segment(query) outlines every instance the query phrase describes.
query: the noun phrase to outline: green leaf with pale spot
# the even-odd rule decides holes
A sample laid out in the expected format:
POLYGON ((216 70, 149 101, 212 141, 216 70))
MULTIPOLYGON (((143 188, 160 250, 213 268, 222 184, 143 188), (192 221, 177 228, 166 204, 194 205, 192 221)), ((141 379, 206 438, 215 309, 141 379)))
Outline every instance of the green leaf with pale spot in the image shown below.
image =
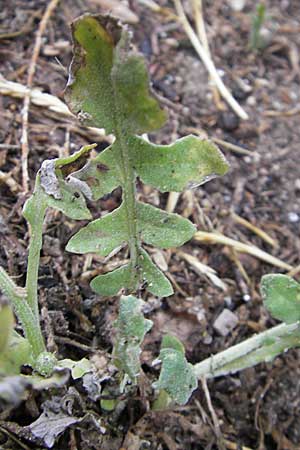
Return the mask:
POLYGON ((183 347, 179 340, 173 336, 164 336, 162 343, 162 347, 158 358, 161 360, 162 364, 159 380, 152 385, 157 390, 164 389, 175 402, 181 405, 186 404, 193 392, 198 386, 197 378, 194 372, 193 366, 189 363, 187 361, 184 354, 183 347))
POLYGON ((125 372, 134 383, 136 379, 140 372, 140 361, 141 345, 145 335, 152 327, 152 321, 145 319, 141 310, 143 303, 143 301, 133 296, 121 296, 120 305, 118 318, 114 325, 117 333, 115 346, 114 347, 113 353, 115 365, 121 370, 125 372))
POLYGON ((85 15, 78 18, 72 25, 74 48, 74 56, 71 68, 71 72, 66 93, 66 99, 70 109, 82 119, 85 124, 105 128, 107 133, 115 133, 121 122, 126 133, 140 134, 158 129, 164 124, 166 117, 155 99, 149 95, 149 79, 143 58, 135 54, 130 48, 130 35, 126 28, 121 26, 116 19, 108 16, 99 16, 85 15))
POLYGON ((80 167, 85 165, 90 151, 96 146, 93 144, 81 148, 81 149, 68 157, 49 160, 45 160, 37 175, 35 189, 33 194, 24 205, 23 214, 27 221, 34 227, 48 206, 60 211, 72 219, 77 220, 91 219, 91 215, 89 210, 86 205, 85 197, 91 197, 92 194, 88 185, 84 182, 78 181, 72 177, 73 172, 76 172, 80 167))
POLYGON ((275 318, 289 324, 300 320, 300 284, 298 283, 290 277, 282 274, 269 274, 262 277, 260 288, 262 297, 265 305, 272 315, 275 318))
POLYGON ((115 143, 102 152, 96 157, 92 159, 82 168, 73 174, 73 177, 85 182, 89 187, 92 194, 93 200, 97 200, 112 191, 116 188, 121 185, 122 182, 120 178, 120 170, 116 164, 117 156, 115 153, 116 147, 115 143))
POLYGON ((208 140, 203 140, 191 135, 178 140, 173 144, 161 146, 150 143, 139 137, 132 137, 130 141, 132 163, 136 169, 137 173, 143 182, 151 185, 157 188, 162 192, 173 191, 181 191, 191 186, 200 185, 215 177, 224 175, 228 171, 229 165, 220 150, 213 143, 208 140))
POLYGON ((168 213, 151 205, 138 202, 138 227, 141 233, 142 240, 148 244, 162 248, 168 248, 180 246, 192 238, 196 230, 194 225, 188 220, 174 213, 168 213))
POLYGON ((107 256, 112 250, 128 241, 128 233, 125 209, 123 203, 121 206, 105 216, 104 217, 91 222, 71 238, 67 245, 66 250, 70 252, 79 253, 97 253, 103 256, 107 256))
POLYGON ((127 287, 130 279, 131 271, 131 265, 127 264, 103 275, 99 275, 92 280, 90 284, 91 287, 97 294, 105 296, 111 296, 115 295, 123 288, 127 287))
POLYGON ((173 294, 173 290, 172 286, 170 282, 156 265, 152 261, 149 255, 143 250, 141 250, 141 254, 139 258, 139 266, 142 271, 142 275, 144 280, 147 284, 147 288, 149 292, 156 296, 161 297, 165 297, 169 296, 173 294))

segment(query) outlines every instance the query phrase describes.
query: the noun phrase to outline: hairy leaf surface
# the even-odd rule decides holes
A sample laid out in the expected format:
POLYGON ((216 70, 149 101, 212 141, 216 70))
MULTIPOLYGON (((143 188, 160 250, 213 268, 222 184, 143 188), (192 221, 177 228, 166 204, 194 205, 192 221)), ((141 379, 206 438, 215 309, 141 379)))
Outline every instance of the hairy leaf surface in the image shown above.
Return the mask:
POLYGON ((132 163, 143 182, 151 185, 157 188, 162 192, 175 191, 181 191, 189 187, 189 185, 200 185, 218 176, 224 175, 228 169, 228 164, 220 150, 211 142, 207 140, 203 140, 191 135, 178 140, 173 144, 161 146, 150 143, 141 138, 133 137, 130 141, 132 163))
POLYGON ((156 100, 149 95, 149 81, 148 76, 143 58, 133 53, 130 48, 130 35, 126 28, 121 26, 114 18, 107 16, 98 16, 86 15, 77 19, 73 24, 74 54, 68 86, 66 92, 66 98, 70 108, 75 113, 88 125, 105 128, 107 133, 116 133, 121 124, 126 133, 135 133, 139 134, 152 131, 161 127, 166 119, 165 114, 160 108, 156 100))
POLYGON ((300 320, 300 284, 287 275, 279 274, 269 274, 264 276, 263 276, 260 287, 263 300, 265 305, 274 318, 278 319, 287 323, 293 323, 300 320))
POLYGON ((138 175, 143 182, 153 185, 163 192, 170 191, 179 191, 195 184, 199 185, 216 176, 223 175, 228 169, 228 165, 221 153, 212 143, 190 136, 179 140, 173 144, 164 146, 148 143, 137 135, 155 130, 163 126, 167 116, 150 92, 148 75, 143 58, 132 50, 130 32, 114 18, 107 16, 84 15, 76 20, 72 27, 74 47, 74 55, 70 70, 70 75, 66 92, 66 100, 71 110, 87 125, 105 128, 107 133, 113 133, 116 137, 114 143, 104 151, 72 173, 72 187, 83 183, 80 192, 86 197, 96 200, 120 186, 123 193, 122 204, 116 211, 91 223, 73 237, 68 244, 67 250, 77 253, 96 252, 105 257, 117 247, 128 244, 130 263, 108 274, 100 275, 92 282, 93 289, 103 295, 112 295, 124 288, 133 293, 138 287, 138 280, 147 283, 149 291, 158 296, 172 295, 172 288, 169 282, 149 258, 142 253, 142 242, 162 248, 180 246, 193 236, 195 228, 189 221, 175 214, 169 214, 152 206, 136 202, 135 182, 138 175))
POLYGON ((197 388, 198 384, 196 376, 192 365, 186 361, 183 347, 180 341, 173 336, 164 336, 162 343, 162 347, 158 358, 162 361, 162 365, 159 380, 153 384, 155 389, 164 389, 175 402, 181 405, 187 403, 193 391, 197 388))
POLYGON ((115 324, 115 328, 117 332, 116 342, 114 348, 113 355, 115 359, 115 363, 118 368, 126 373, 132 381, 135 381, 140 371, 140 360, 139 358, 141 351, 140 347, 145 335, 152 328, 152 321, 145 319, 141 311, 143 301, 133 296, 122 296, 120 302, 119 316, 115 324))
POLYGON ((88 253, 90 252, 97 253, 103 256, 107 256, 110 252, 128 240, 128 233, 126 217, 126 212, 123 203, 121 206, 112 212, 101 218, 91 222, 85 227, 80 230, 75 236, 73 236, 66 247, 67 251, 78 253, 88 253))

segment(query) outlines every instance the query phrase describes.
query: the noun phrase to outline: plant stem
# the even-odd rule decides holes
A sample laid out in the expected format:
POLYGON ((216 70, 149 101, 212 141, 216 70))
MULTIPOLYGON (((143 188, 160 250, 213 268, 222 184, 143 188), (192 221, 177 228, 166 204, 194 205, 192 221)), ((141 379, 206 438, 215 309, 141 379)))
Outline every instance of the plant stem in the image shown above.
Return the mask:
POLYGON ((279 354, 286 351, 290 348, 300 346, 300 324, 298 322, 291 324, 281 324, 266 331, 252 337, 236 345, 231 347, 226 350, 199 363, 194 366, 195 373, 198 378, 204 377, 209 378, 226 375, 255 365, 262 362, 269 362, 279 354))
POLYGON ((42 238, 43 224, 47 207, 47 205, 42 196, 36 192, 32 195, 35 195, 34 214, 34 220, 30 221, 31 231, 28 259, 26 279, 27 301, 36 319, 36 321, 39 325, 38 293, 38 274, 40 258, 40 253, 42 246, 42 238))
POLYGON ((129 239, 128 243, 130 255, 131 272, 131 276, 128 288, 129 293, 134 293, 136 289, 138 273, 137 269, 140 246, 140 240, 137 227, 137 211, 136 190, 135 173, 130 160, 128 144, 129 138, 123 134, 119 127, 116 127, 115 135, 116 139, 119 144, 119 152, 121 167, 123 174, 123 182, 122 189, 123 187, 124 204, 126 211, 129 239))
POLYGON ((26 337, 31 345, 33 355, 34 359, 46 350, 39 324, 36 320, 35 316, 27 301, 26 294, 26 290, 17 286, 1 266, 0 269, 0 287, 7 297, 8 297, 14 308, 17 316, 20 321, 26 337))

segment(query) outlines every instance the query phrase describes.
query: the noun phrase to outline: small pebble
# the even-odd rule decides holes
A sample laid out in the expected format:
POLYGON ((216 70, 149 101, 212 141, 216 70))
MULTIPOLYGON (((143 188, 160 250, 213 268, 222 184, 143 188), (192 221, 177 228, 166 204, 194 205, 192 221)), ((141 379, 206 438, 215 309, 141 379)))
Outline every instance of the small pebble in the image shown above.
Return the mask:
POLYGON ((288 215, 288 219, 290 223, 297 223, 300 219, 299 215, 297 213, 293 212, 289 212, 288 215))
POLYGON ((295 189, 299 191, 300 191, 300 179, 297 179, 295 182, 295 189))
POLYGON ((224 337, 228 335, 235 327, 238 323, 239 320, 237 316, 232 312, 228 309, 224 309, 220 315, 218 316, 213 325, 213 327, 218 333, 224 337))
POLYGON ((218 123, 221 128, 227 131, 231 131, 235 130, 239 127, 240 121, 237 115, 230 111, 225 111, 227 112, 222 112, 219 116, 218 123))

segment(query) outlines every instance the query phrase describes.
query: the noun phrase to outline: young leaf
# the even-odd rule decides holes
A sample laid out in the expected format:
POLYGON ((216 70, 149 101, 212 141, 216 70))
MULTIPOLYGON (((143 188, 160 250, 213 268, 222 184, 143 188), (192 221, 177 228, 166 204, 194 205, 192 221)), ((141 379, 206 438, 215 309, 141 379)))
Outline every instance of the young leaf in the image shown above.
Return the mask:
POLYGON ((116 293, 123 287, 134 293, 138 286, 138 281, 147 281, 149 290, 157 295, 170 295, 172 290, 169 282, 147 257, 139 261, 142 255, 141 246, 143 242, 163 248, 180 246, 193 236, 195 228, 189 221, 174 214, 168 214, 154 207, 137 202, 135 185, 137 174, 144 181, 158 187, 161 191, 178 190, 188 187, 190 182, 200 184, 215 176, 224 174, 229 169, 225 159, 212 143, 189 136, 169 146, 158 146, 148 143, 135 135, 155 130, 164 124, 166 117, 155 99, 150 95, 149 80, 143 59, 132 51, 130 44, 130 36, 126 28, 110 17, 84 15, 76 20, 73 25, 74 56, 71 67, 69 80, 66 92, 66 100, 70 108, 85 124, 105 128, 107 133, 113 133, 116 139, 114 143, 97 157, 72 174, 72 178, 77 180, 89 188, 93 199, 97 199, 118 186, 122 187, 123 199, 121 207, 109 215, 93 222, 78 233, 70 241, 66 249, 77 253, 96 252, 105 256, 116 247, 127 243, 129 251, 130 259, 129 265, 98 277, 92 283, 93 288, 104 295, 116 293))
POLYGON ((81 118, 86 124, 98 127, 104 127, 107 133, 116 134, 120 118, 122 122, 122 128, 128 133, 135 133, 140 134, 160 128, 165 122, 165 113, 159 108, 158 104, 149 94, 149 81, 143 58, 132 53, 130 49, 130 36, 126 28, 119 25, 116 19, 108 17, 85 15, 77 19, 72 26, 74 45, 74 57, 71 68, 71 72, 66 93, 66 99, 71 110, 81 118))
POLYGON ((164 389, 176 403, 183 405, 187 403, 192 393, 197 387, 198 383, 194 371, 193 366, 189 363, 187 361, 184 354, 184 349, 180 341, 173 336, 165 336, 162 342, 162 346, 159 357, 162 362, 162 366, 160 374, 159 380, 152 385, 156 389, 164 389))
POLYGON ((91 282, 90 285, 93 290, 100 295, 107 296, 111 296, 115 295, 123 288, 127 288, 130 280, 131 270, 131 265, 127 264, 114 270, 106 274, 96 276, 91 282))
POLYGON ((117 247, 128 241, 128 230, 126 218, 126 211, 123 203, 121 206, 105 216, 104 217, 91 222, 71 238, 67 245, 66 250, 75 253, 82 253, 95 252, 103 256, 106 256, 117 247))
POLYGON ((31 366, 32 362, 32 354, 31 347, 27 339, 23 338, 17 333, 12 329, 5 349, 0 353, 0 375, 10 375, 19 374, 21 366, 26 364, 31 366))
POLYGON ((120 171, 116 163, 117 159, 114 145, 112 145, 99 154, 97 157, 89 161, 86 165, 76 172, 73 173, 73 178, 83 181, 89 186, 93 199, 97 200, 112 191, 116 188, 121 185, 120 171))
POLYGON ((187 241, 192 238, 196 230, 194 225, 188 220, 176 214, 166 212, 148 204, 138 203, 138 228, 140 231, 142 240, 148 244, 162 248, 169 248, 183 245, 187 241))
POLYGON ((139 260, 139 266, 141 267, 143 279, 147 282, 147 287, 150 293, 156 296, 161 297, 165 297, 169 296, 173 294, 173 289, 171 283, 152 261, 149 255, 143 250, 141 250, 141 254, 139 260))
POLYGON ((92 371, 92 366, 90 361, 86 358, 82 358, 81 360, 77 361, 76 361, 69 359, 60 360, 57 364, 57 367, 66 368, 70 369, 73 380, 75 380, 81 378, 87 373, 92 371))
POLYGON ((119 316, 114 325, 117 332, 116 342, 114 348, 113 355, 115 360, 115 364, 118 368, 126 373, 134 383, 139 374, 140 370, 140 360, 139 358, 141 351, 140 347, 145 335, 152 328, 152 321, 145 319, 141 311, 143 301, 133 296, 122 296, 120 302, 119 316))
POLYGON ((288 276, 280 274, 270 274, 263 276, 260 287, 263 300, 265 305, 272 315, 275 318, 285 322, 288 324, 296 322, 300 320, 300 284, 288 276))
POLYGON ((200 185, 215 177, 224 175, 228 170, 229 165, 220 150, 211 142, 207 140, 203 140, 191 135, 178 140, 173 144, 161 146, 150 143, 139 137, 133 137, 130 139, 132 163, 143 182, 151 185, 157 188, 162 192, 175 191, 181 191, 189 187, 189 184, 194 185, 200 185))

